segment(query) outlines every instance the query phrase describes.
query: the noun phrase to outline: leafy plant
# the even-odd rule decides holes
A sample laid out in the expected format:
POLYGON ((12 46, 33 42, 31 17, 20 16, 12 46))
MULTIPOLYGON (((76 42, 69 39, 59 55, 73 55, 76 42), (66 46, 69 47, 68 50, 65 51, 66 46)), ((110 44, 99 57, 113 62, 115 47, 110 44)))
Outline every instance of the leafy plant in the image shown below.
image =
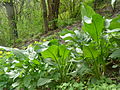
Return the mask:
POLYGON ((69 56, 70 58, 70 51, 63 45, 55 46, 57 45, 53 45, 51 46, 46 50, 41 53, 44 58, 51 58, 54 64, 54 67, 56 67, 56 70, 60 73, 61 81, 66 81, 67 79, 67 75, 70 69, 71 64, 69 63, 70 59, 69 56))
MULTIPOLYGON (((67 42, 68 42, 67 46, 71 45, 70 47, 75 48, 70 50, 74 51, 73 59, 78 59, 75 57, 79 57, 78 60, 80 59, 84 59, 82 60, 85 65, 85 62, 88 67, 91 67, 92 73, 88 70, 89 71, 85 73, 89 74, 88 73, 92 75, 94 74, 96 76, 94 77, 101 78, 99 77, 105 73, 106 66, 107 64, 107 60, 111 52, 111 48, 116 48, 115 44, 117 44, 119 47, 118 39, 120 38, 116 38, 114 32, 118 33, 119 30, 110 30, 110 29, 113 25, 113 29, 119 28, 119 17, 115 18, 116 19, 109 20, 104 18, 100 15, 95 13, 93 9, 89 6, 84 3, 83 3, 81 7, 82 21, 83 25, 82 26, 82 31, 74 30, 76 31, 63 30, 60 34, 63 39, 67 42), (78 47, 80 52, 78 54, 78 47), (113 41, 111 40, 114 39, 113 41), (76 52, 75 50, 76 48, 76 52), (77 55, 76 53, 77 51, 77 55), (115 24, 116 23, 118 24, 115 24)), ((80 70, 83 68, 79 68, 80 70)), ((119 37, 119 34, 118 35, 119 37)))
MULTIPOLYGON (((23 51, 22 50, 18 50, 18 49, 12 49, 12 48, 3 48, 7 50, 11 50, 11 53, 9 53, 9 55, 5 55, 3 58, 1 58, 1 60, 4 60, 4 63, 2 62, 1 63, 0 66, 2 67, 1 65, 3 65, 4 64, 4 66, 2 70, 4 70, 4 68, 7 68, 5 69, 4 74, 3 74, 4 76, 6 75, 11 80, 11 86, 7 87, 7 88, 15 89, 16 88, 16 89, 20 89, 20 88, 26 88, 26 89, 30 89, 33 90, 39 87, 41 87, 44 86, 46 84, 50 83, 52 79, 51 79, 52 77, 50 76, 51 75, 50 73, 55 73, 51 71, 54 69, 52 67, 50 68, 50 66, 49 67, 47 63, 44 62, 38 57, 37 53, 34 50, 30 45, 27 50, 23 50, 23 51), (4 63, 6 63, 5 65, 4 63), (48 71, 46 72, 46 71, 48 71), (41 81, 42 80, 42 82, 41 81), (48 76, 49 76, 49 77, 48 76), (51 78, 50 78, 51 77, 51 78)), ((7 82, 6 85, 7 85, 7 82)))

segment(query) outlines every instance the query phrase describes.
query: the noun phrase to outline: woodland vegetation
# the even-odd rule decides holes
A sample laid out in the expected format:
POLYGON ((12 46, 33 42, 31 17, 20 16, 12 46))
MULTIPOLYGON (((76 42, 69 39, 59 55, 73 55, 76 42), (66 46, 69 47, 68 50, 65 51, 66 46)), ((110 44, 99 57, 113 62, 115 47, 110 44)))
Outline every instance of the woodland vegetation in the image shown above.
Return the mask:
POLYGON ((0 0, 0 90, 119 90, 120 88, 120 0, 0 0))

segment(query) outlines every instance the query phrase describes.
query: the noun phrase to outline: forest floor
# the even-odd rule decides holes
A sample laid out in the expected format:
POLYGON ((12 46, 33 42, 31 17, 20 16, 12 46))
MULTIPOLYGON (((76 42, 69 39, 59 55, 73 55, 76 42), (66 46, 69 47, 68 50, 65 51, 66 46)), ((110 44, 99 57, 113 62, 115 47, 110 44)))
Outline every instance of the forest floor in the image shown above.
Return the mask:
MULTIPOLYGON (((49 33, 43 34, 38 34, 31 38, 23 41, 24 42, 21 42, 13 46, 14 47, 15 47, 19 48, 26 47, 32 43, 34 43, 36 41, 41 41, 45 38, 48 37, 52 37, 52 35, 54 39, 55 37, 54 36, 59 34, 57 33, 63 30, 63 29, 74 30, 74 29, 81 30, 81 21, 79 20, 80 21, 76 21, 72 24, 67 26, 61 27, 55 30, 51 31, 47 32, 49 33)), ((112 8, 110 4, 108 5, 109 4, 104 4, 101 6, 100 4, 98 8, 97 6, 96 12, 102 15, 103 16, 107 17, 109 20, 112 16, 112 18, 117 16, 120 15, 120 4, 117 4, 115 9, 112 8)))

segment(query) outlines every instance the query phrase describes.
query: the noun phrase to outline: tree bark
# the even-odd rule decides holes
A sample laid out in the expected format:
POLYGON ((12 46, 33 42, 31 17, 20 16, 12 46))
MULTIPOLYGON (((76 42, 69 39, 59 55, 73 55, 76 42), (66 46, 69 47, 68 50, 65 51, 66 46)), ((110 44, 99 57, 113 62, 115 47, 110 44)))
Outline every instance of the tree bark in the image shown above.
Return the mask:
POLYGON ((48 15, 48 19, 50 23, 50 25, 51 27, 49 28, 53 30, 58 28, 57 25, 58 18, 59 10, 60 0, 47 0, 48 4, 48 8, 49 12, 48 15))
POLYGON ((47 11, 47 9, 45 0, 40 1, 42 2, 42 7, 43 13, 44 25, 44 32, 47 33, 49 29, 48 26, 47 11))
POLYGON ((18 37, 17 26, 16 15, 13 2, 14 1, 10 0, 10 2, 5 2, 4 6, 5 6, 7 12, 9 25, 10 25, 10 39, 15 41, 18 37))

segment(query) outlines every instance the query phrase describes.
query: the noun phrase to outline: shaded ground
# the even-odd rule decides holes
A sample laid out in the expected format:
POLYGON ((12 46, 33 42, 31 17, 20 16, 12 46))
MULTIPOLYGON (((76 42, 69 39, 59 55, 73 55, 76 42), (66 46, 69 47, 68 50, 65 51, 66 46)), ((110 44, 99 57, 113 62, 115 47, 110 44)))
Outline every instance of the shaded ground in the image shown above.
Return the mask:
POLYGON ((47 37, 51 37, 51 39, 56 37, 56 36, 58 33, 59 32, 63 30, 64 29, 72 30, 77 29, 79 29, 80 31, 81 27, 81 22, 79 21, 74 22, 72 25, 70 25, 56 29, 57 30, 49 31, 48 33, 44 34, 38 34, 35 36, 22 42, 20 42, 13 46, 13 47, 17 48, 21 48, 25 46, 26 47, 32 43, 34 43, 36 41, 41 41, 45 38, 47 37))

